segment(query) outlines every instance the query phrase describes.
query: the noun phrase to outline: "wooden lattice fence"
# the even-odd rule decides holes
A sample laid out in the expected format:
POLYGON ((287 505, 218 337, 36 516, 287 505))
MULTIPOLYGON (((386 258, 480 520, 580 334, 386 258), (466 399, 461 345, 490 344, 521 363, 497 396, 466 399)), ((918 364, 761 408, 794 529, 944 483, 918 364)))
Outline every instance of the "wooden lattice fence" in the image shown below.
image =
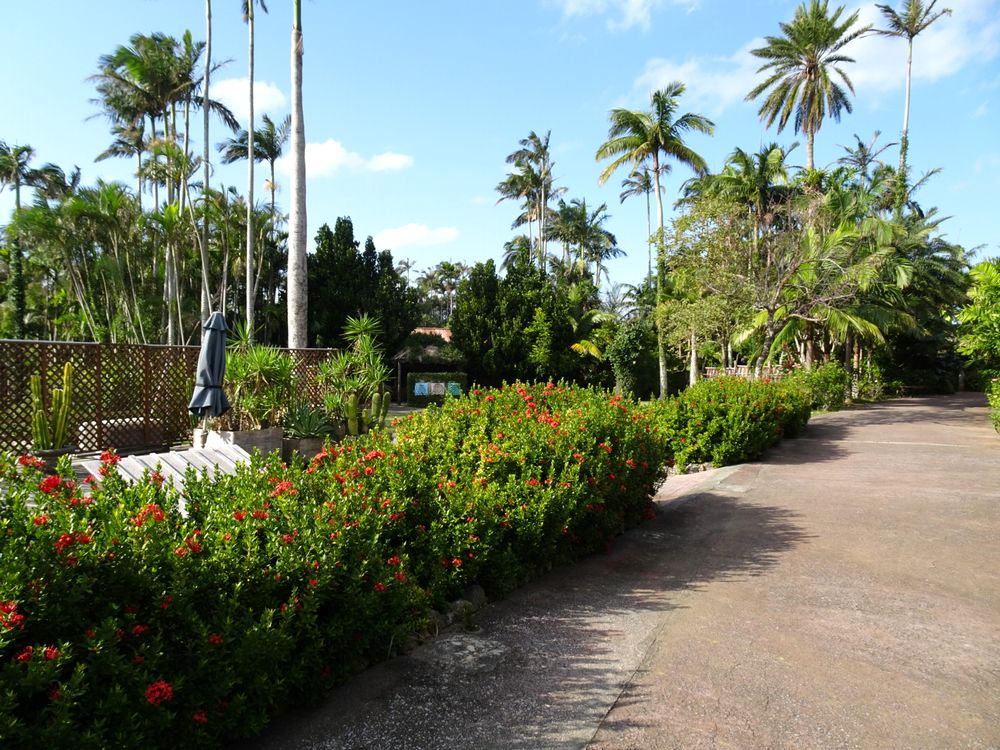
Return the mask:
MULTIPOLYGON (((73 388, 69 438, 79 452, 99 451, 112 446, 121 450, 161 447, 184 441, 191 436, 192 420, 186 409, 192 392, 199 350, 198 346, 175 346, 0 340, 0 449, 22 451, 31 446, 31 423, 30 376, 36 372, 41 374, 44 394, 60 382, 63 365, 69 360, 74 365, 73 388)), ((330 356, 332 349, 287 350, 294 360, 300 393, 305 401, 317 405, 322 402, 316 376, 319 363, 330 356)))

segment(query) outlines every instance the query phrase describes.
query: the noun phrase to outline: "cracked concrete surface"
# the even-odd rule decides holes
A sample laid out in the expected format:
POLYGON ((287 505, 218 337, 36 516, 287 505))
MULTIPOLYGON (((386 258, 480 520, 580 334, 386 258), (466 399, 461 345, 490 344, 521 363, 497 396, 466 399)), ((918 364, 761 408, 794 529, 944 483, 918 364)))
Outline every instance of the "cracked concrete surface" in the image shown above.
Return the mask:
POLYGON ((656 520, 619 538, 612 552, 554 572, 478 613, 478 631, 449 630, 409 654, 368 670, 313 710, 285 715, 249 747, 256 750, 362 748, 785 748, 1000 748, 1000 441, 991 428, 982 396, 965 394, 949 397, 899 400, 815 418, 803 438, 783 444, 758 463, 668 479, 657 496, 661 511, 656 520))

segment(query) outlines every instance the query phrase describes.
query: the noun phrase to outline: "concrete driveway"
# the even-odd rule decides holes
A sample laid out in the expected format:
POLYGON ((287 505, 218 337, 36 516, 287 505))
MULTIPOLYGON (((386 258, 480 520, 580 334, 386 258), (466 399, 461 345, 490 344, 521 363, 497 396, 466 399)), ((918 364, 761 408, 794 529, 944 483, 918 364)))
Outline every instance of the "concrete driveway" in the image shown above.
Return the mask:
POLYGON ((613 552, 552 573, 477 614, 478 630, 448 630, 408 655, 373 668, 330 697, 320 708, 286 715, 250 747, 256 750, 342 748, 681 748, 1000 748, 1000 440, 990 425, 982 395, 963 394, 950 397, 907 399, 816 417, 804 437, 776 448, 762 462, 670 479, 660 489, 658 519, 621 537, 613 552))

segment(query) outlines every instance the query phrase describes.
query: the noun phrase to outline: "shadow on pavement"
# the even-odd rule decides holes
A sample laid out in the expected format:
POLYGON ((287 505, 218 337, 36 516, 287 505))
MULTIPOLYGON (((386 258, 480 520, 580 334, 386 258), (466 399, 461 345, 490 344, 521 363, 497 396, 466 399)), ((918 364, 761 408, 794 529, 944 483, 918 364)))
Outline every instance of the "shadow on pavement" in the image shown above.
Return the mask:
POLYGON ((284 716, 251 748, 365 748, 388 747, 433 748, 578 748, 587 742, 611 705, 620 700, 642 701, 642 695, 622 696, 664 612, 683 607, 681 592, 695 591, 708 582, 760 575, 779 561, 783 553, 810 538, 786 509, 746 502, 717 489, 671 502, 651 521, 618 538, 611 551, 553 571, 479 612, 476 632, 452 629, 439 635, 410 654, 375 667, 334 693, 319 709, 284 716))

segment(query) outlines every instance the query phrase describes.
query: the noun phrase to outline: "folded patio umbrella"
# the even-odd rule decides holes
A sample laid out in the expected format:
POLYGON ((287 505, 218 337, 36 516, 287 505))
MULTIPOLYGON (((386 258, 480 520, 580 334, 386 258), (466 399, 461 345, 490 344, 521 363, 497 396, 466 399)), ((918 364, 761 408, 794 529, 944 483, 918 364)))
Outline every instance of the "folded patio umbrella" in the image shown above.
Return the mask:
POLYGON ((197 367, 194 391, 188 408, 191 414, 202 417, 219 417, 231 407, 223 389, 226 365, 226 341, 228 328, 221 312, 213 312, 203 326, 204 332, 197 367))

